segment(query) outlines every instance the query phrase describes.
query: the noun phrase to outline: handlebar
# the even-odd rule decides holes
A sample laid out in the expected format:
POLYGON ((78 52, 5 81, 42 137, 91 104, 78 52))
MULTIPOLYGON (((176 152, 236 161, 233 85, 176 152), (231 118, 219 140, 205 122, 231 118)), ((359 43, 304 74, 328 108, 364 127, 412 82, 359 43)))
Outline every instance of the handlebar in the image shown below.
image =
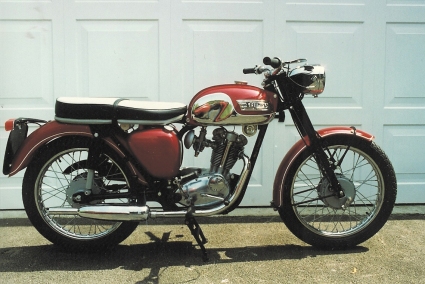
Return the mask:
MULTIPOLYGON (((284 66, 296 63, 300 63, 307 62, 307 60, 305 59, 297 59, 295 60, 282 62, 278 57, 271 58, 269 57, 264 57, 263 59, 263 63, 272 67, 277 70, 277 68, 284 67, 284 66)), ((256 66, 253 68, 247 68, 243 69, 243 73, 246 74, 250 74, 252 73, 256 74, 260 74, 266 71, 270 71, 271 70, 266 67, 262 66, 256 66)))
POLYGON ((256 68, 244 68, 243 70, 243 74, 249 74, 254 73, 256 72, 256 68))
MULTIPOLYGON (((253 68, 244 68, 243 71, 244 74, 263 74, 261 73, 268 71, 270 74, 270 69, 264 66, 256 66, 253 68)), ((263 62, 266 65, 268 65, 274 68, 278 68, 281 67, 282 63, 280 59, 276 57, 275 56, 272 60, 270 57, 264 57, 263 62)))
POLYGON ((253 68, 244 68, 243 71, 244 74, 250 74, 252 73, 257 74, 261 74, 265 72, 270 72, 270 69, 264 66, 256 66, 253 68))

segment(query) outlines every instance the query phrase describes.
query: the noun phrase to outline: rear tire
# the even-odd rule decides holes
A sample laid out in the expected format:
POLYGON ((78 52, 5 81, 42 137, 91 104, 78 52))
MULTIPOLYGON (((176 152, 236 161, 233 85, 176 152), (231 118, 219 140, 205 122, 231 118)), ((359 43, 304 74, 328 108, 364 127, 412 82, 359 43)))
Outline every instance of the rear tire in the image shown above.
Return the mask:
MULTIPOLYGON (((128 237, 138 226, 138 222, 112 222, 83 218, 77 215, 47 215, 47 209, 51 207, 64 208, 78 208, 85 204, 75 203, 71 196, 83 187, 87 173, 86 165, 88 149, 92 140, 82 137, 65 137, 56 140, 44 146, 28 166, 24 176, 22 193, 24 206, 29 219, 35 228, 48 240, 66 249, 76 251, 105 249, 116 245, 128 237)), ((105 159, 102 165, 104 171, 95 171, 95 184, 92 189, 92 195, 106 190, 110 193, 114 192, 111 185, 118 187, 120 192, 124 192, 129 189, 129 175, 125 167, 121 164, 112 151, 103 154, 105 159)), ((113 203, 128 203, 128 199, 116 199, 113 203)), ((104 204, 105 200, 96 200, 90 204, 104 204)))
POLYGON ((289 169, 288 178, 285 182, 283 196, 283 206, 278 210, 282 219, 291 232, 306 243, 321 248, 343 249, 355 246, 367 240, 379 231, 389 218, 395 203, 397 188, 395 173, 390 161, 383 151, 374 143, 356 136, 340 135, 335 135, 323 139, 325 150, 328 157, 333 156, 337 163, 343 158, 343 162, 335 171, 346 197, 341 199, 329 195, 333 194, 329 189, 329 183, 322 175, 313 157, 309 151, 305 151, 298 156, 289 169))

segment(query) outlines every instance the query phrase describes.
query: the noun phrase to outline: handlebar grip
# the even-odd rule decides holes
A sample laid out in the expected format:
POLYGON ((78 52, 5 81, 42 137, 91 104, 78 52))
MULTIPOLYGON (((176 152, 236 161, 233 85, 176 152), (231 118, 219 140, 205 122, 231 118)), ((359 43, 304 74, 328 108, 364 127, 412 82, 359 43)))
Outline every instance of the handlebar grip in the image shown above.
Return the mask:
POLYGON ((244 74, 248 74, 255 73, 255 68, 244 68, 243 71, 244 74))
POLYGON ((275 57, 272 59, 269 57, 265 57, 263 58, 263 62, 265 65, 269 65, 273 67, 273 68, 277 68, 281 66, 281 60, 279 58, 275 57))

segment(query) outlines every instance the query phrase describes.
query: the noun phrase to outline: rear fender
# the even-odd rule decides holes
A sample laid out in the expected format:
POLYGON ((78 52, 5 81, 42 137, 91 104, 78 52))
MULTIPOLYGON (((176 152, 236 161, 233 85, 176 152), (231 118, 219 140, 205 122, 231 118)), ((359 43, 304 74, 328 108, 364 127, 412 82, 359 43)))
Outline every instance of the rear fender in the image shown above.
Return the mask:
POLYGON ((76 136, 80 136, 93 137, 89 125, 64 124, 54 121, 50 121, 33 132, 24 140, 21 146, 17 151, 12 160, 10 169, 9 176, 13 176, 18 172, 23 169, 29 164, 37 150, 54 139, 62 137, 71 135, 76 136))
MULTIPOLYGON (((18 172, 28 166, 28 165, 34 157, 34 154, 43 146, 55 139, 67 136, 82 136, 92 138, 94 138, 89 125, 69 124, 58 123, 57 121, 50 121, 33 132, 26 138, 21 146, 16 153, 12 160, 9 176, 13 176, 18 172)), ((127 165, 134 176, 137 176, 139 183, 147 185, 146 179, 142 175, 130 161, 127 161, 127 165)), ((122 159, 126 156, 117 145, 113 142, 111 138, 105 138, 104 140, 106 144, 114 150, 122 159)), ((128 149, 127 142, 119 138, 122 145, 128 149)))
MULTIPOLYGON (((307 150, 307 146, 311 143, 310 142, 308 137, 304 137, 295 143, 287 153, 283 159, 277 171, 274 182, 273 191, 273 197, 272 206, 275 208, 280 208, 282 205, 283 191, 285 190, 284 186, 285 182, 288 177, 288 172, 296 158, 302 153, 307 150)), ((374 136, 361 130, 355 130, 355 128, 338 126, 339 127, 333 127, 321 129, 317 131, 320 137, 323 138, 334 135, 355 135, 364 139, 371 142, 374 138, 374 136)))

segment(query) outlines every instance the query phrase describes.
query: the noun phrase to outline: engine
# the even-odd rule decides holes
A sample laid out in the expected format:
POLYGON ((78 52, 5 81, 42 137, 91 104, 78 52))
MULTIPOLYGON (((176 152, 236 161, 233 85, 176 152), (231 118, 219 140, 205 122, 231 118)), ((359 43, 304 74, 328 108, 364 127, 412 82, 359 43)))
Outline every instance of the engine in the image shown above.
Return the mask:
POLYGON ((218 128, 214 130, 212 140, 206 139, 206 127, 202 127, 199 137, 195 136, 193 130, 186 134, 184 143, 186 148, 194 147, 196 157, 203 151, 205 147, 211 147, 212 151, 209 169, 197 169, 191 168, 183 169, 181 179, 176 182, 179 188, 179 192, 182 197, 181 203, 187 206, 192 204, 197 208, 208 208, 224 202, 232 192, 232 187, 237 181, 237 175, 231 174, 230 171, 238 160, 243 155, 244 147, 247 143, 247 138, 243 135, 238 135, 237 133, 228 131, 224 128, 218 128))

